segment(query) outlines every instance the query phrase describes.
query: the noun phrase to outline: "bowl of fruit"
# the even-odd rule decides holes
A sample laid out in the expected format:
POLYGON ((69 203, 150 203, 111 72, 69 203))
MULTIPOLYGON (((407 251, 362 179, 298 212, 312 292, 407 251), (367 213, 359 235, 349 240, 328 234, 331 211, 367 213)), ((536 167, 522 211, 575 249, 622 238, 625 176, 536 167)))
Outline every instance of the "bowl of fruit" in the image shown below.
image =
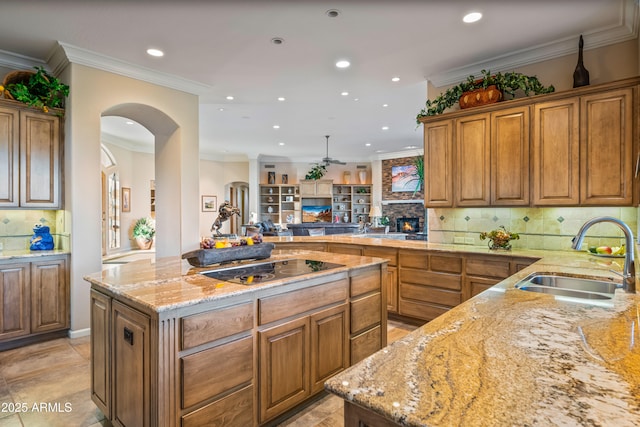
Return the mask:
POLYGON ((625 253, 626 249, 624 244, 618 247, 614 246, 615 247, 605 246, 589 246, 588 249, 589 254, 596 256, 604 257, 623 258, 625 257, 625 253))
POLYGON ((182 254, 182 259, 186 259, 191 266, 198 267, 205 267, 210 265, 230 262, 240 260, 269 258, 275 245, 272 243, 262 243, 262 235, 258 234, 250 237, 244 237, 236 240, 222 239, 217 239, 210 237, 204 237, 200 243, 200 249, 188 252, 182 254))

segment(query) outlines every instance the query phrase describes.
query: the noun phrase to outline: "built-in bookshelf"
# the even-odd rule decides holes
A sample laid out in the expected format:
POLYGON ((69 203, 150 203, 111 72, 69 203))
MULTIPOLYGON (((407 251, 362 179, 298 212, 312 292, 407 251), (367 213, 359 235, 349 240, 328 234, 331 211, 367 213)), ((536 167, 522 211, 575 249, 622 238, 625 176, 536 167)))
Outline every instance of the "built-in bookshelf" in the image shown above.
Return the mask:
POLYGON ((332 207, 334 222, 348 222, 352 223, 365 222, 369 222, 369 214, 371 206, 371 196, 372 186, 368 184, 351 185, 345 184, 335 184, 333 187, 333 198, 332 207))
POLYGON ((299 189, 298 185, 291 185, 281 184, 279 185, 260 185, 260 204, 258 221, 264 221, 269 219, 274 223, 279 223, 283 224, 292 223, 301 223, 301 213, 299 189))

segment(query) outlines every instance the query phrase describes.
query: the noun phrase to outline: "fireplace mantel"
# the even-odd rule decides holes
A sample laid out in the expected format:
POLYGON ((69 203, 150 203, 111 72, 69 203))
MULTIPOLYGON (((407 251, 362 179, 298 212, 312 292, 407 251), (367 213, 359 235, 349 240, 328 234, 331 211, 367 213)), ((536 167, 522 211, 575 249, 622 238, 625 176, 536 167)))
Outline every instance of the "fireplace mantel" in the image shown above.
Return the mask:
POLYGON ((401 204, 419 204, 423 205, 425 201, 419 200, 384 200, 380 202, 382 205, 401 204))

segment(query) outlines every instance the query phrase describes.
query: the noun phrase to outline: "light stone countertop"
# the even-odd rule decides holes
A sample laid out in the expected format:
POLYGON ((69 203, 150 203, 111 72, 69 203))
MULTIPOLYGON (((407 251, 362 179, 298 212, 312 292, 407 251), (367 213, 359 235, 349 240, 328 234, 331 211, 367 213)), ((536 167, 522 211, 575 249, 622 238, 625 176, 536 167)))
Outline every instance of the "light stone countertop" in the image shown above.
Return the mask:
MULTIPOLYGON (((539 261, 423 326, 326 382, 325 388, 336 395, 405 426, 525 426, 529 425, 600 426, 640 426, 640 370, 639 295, 617 291, 613 302, 607 307, 555 300, 555 296, 513 289, 516 282, 534 272, 603 278, 619 282, 620 278, 609 269, 621 270, 623 260, 595 257, 583 252, 513 251, 510 256, 541 256, 539 261)), ((465 246, 458 246, 461 252, 469 252, 465 246)))
POLYGON ((66 255, 70 254, 70 251, 61 249, 47 250, 42 250, 32 251, 28 249, 23 250, 0 250, 0 261, 9 260, 13 260, 24 259, 28 261, 29 258, 33 258, 49 256, 62 255, 66 255))
POLYGON ((247 261, 228 265, 199 268, 194 267, 179 257, 168 257, 155 260, 141 260, 123 264, 105 266, 101 271, 83 277, 88 282, 102 290, 134 303, 148 311, 157 313, 210 301, 218 300, 273 287, 303 281, 307 279, 347 272, 351 269, 377 265, 387 261, 377 258, 308 251, 293 251, 282 254, 274 250, 270 259, 247 261), (328 262, 345 265, 333 269, 315 272, 284 279, 280 279, 248 286, 211 278, 197 273, 211 270, 261 262, 267 262, 293 258, 301 258, 328 262))

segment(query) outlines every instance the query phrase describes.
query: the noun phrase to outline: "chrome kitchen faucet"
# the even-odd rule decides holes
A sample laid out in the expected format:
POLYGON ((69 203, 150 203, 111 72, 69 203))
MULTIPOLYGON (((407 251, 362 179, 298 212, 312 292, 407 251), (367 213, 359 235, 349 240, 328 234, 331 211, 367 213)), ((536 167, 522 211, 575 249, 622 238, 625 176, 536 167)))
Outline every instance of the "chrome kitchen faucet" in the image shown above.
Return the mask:
POLYGON ((585 222, 580 229, 577 234, 572 240, 572 248, 576 250, 580 250, 587 230, 596 223, 607 222, 616 224, 623 232, 625 236, 625 256, 622 287, 626 293, 636 293, 635 283, 636 279, 635 275, 634 252, 635 245, 632 231, 627 224, 617 218, 606 216, 592 218, 585 222))

